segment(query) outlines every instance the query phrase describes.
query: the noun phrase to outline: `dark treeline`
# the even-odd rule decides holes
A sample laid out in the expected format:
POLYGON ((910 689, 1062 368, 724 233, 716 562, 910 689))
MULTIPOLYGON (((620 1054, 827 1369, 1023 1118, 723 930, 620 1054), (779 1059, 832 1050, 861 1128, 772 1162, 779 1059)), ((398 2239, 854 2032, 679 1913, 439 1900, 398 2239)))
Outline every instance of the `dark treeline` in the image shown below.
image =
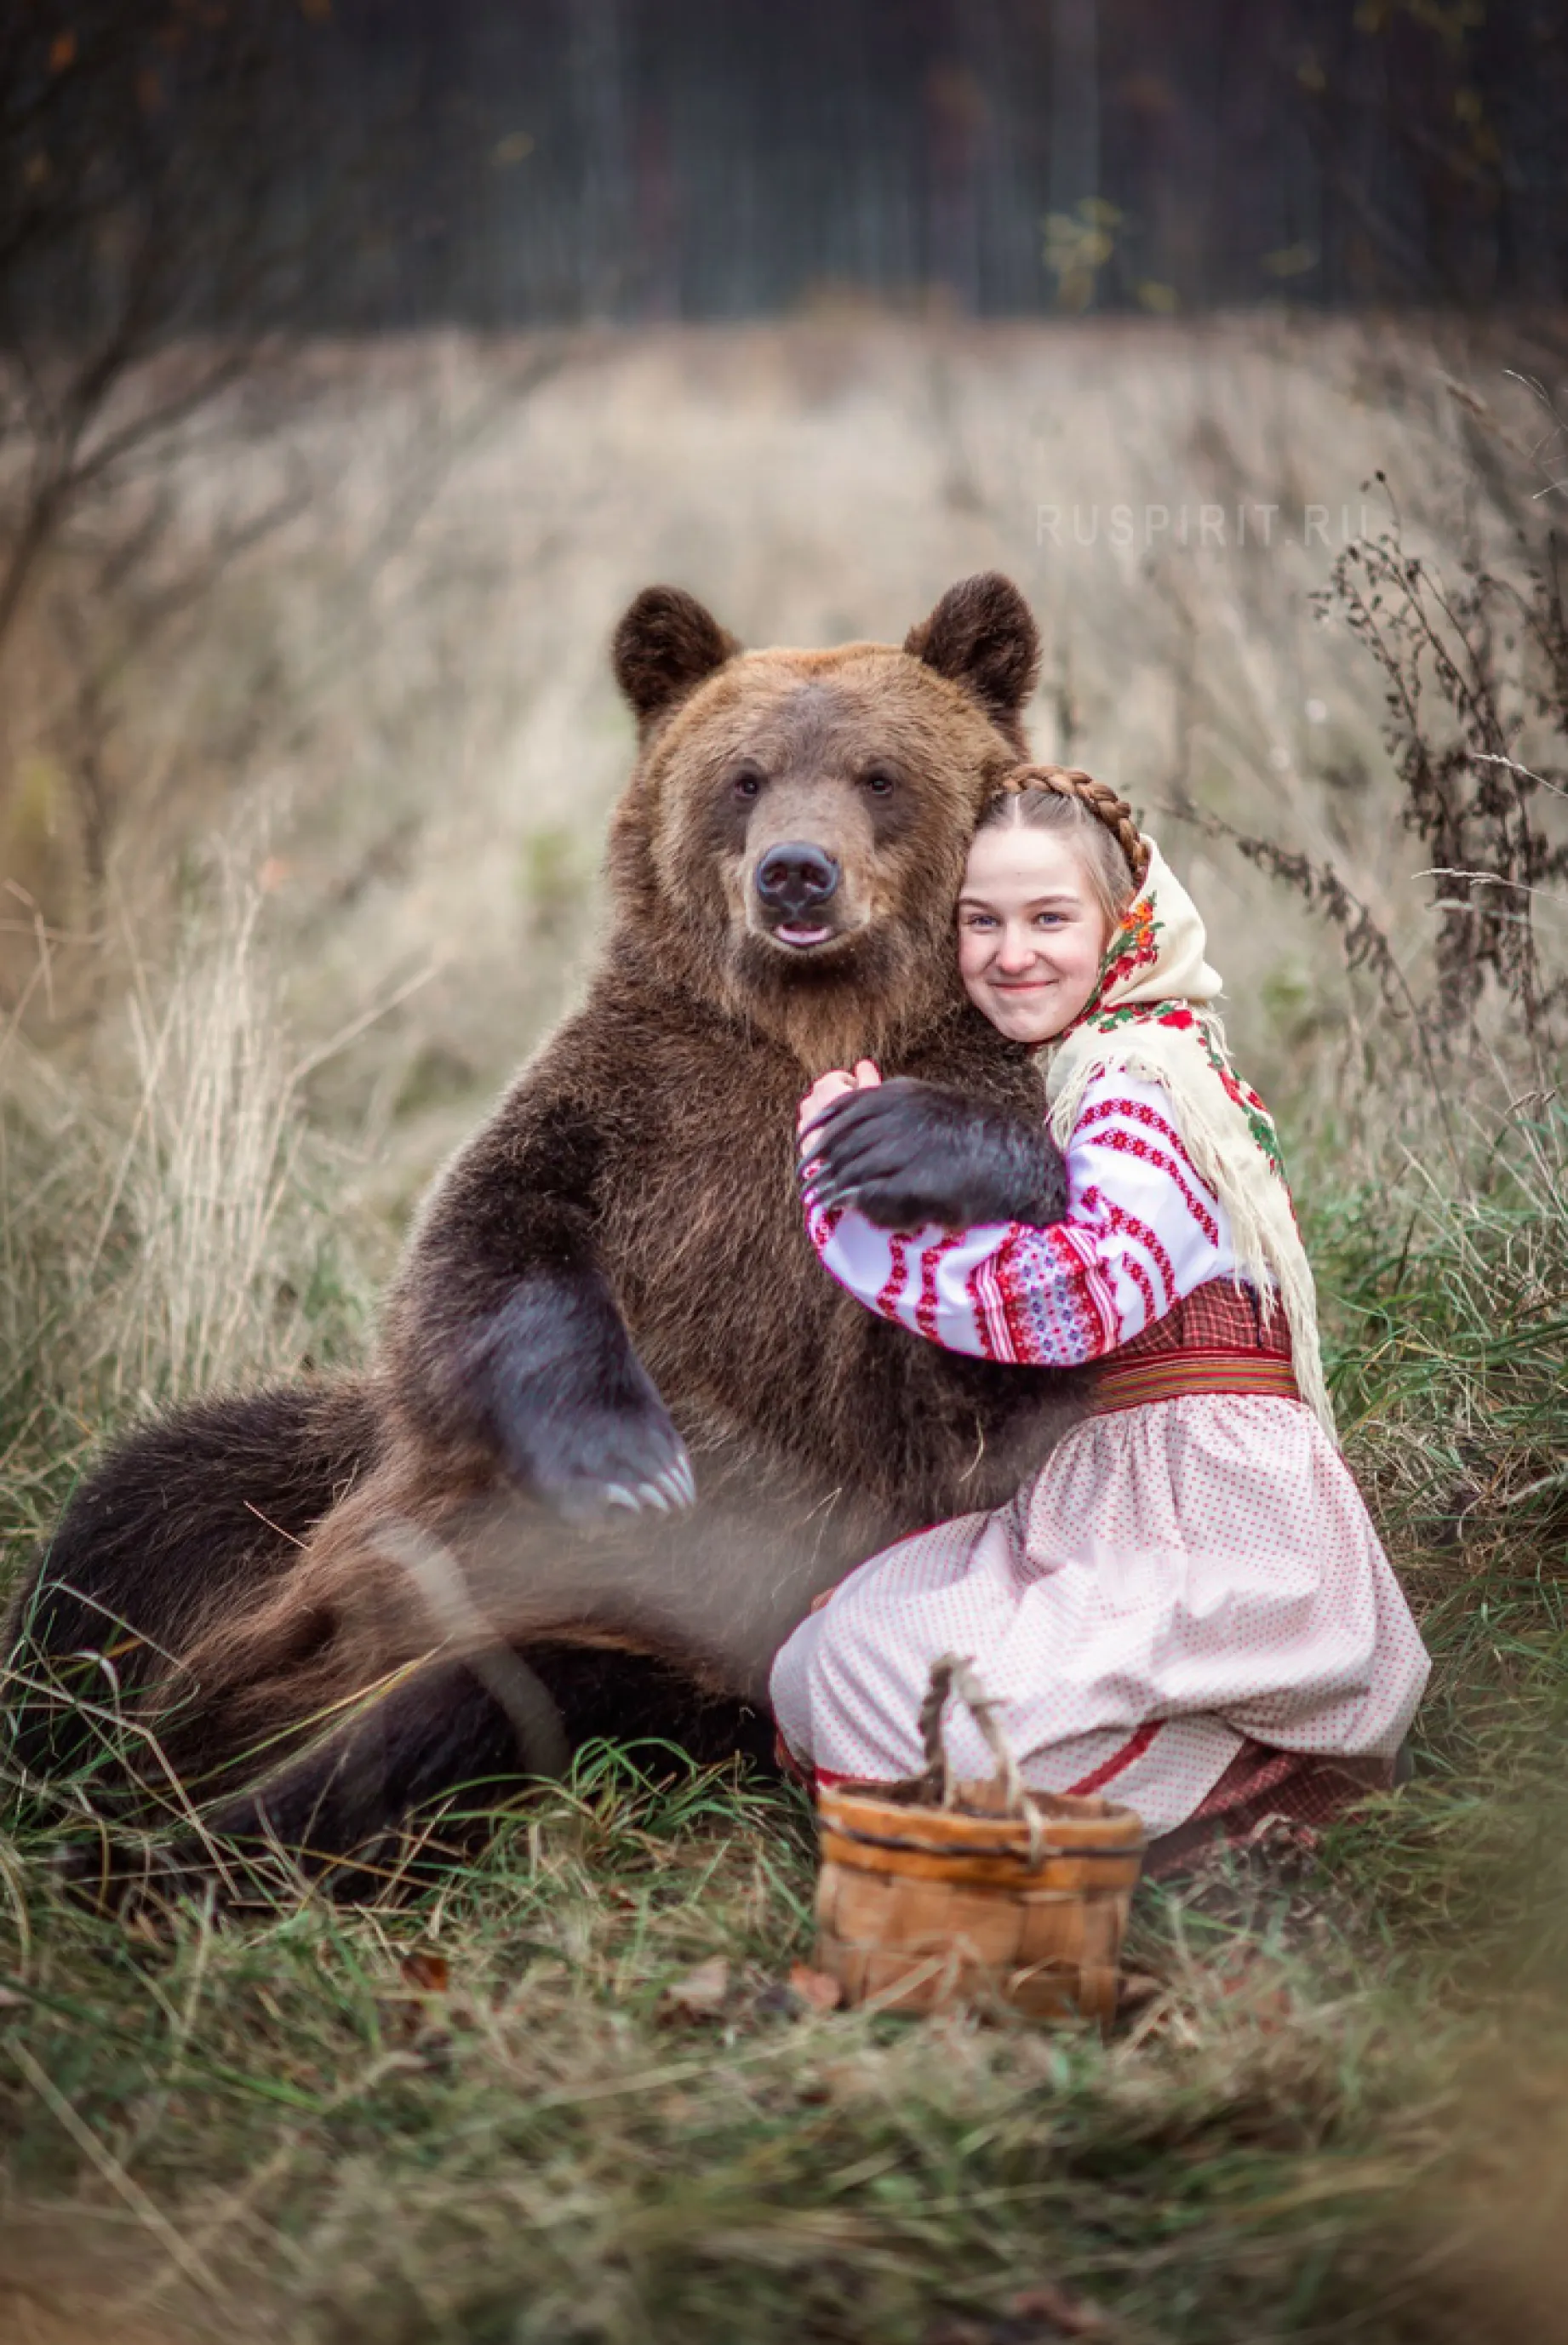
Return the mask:
POLYGON ((1091 307, 1205 308, 1279 291, 1333 304, 1398 298, 1432 303, 1553 298, 1568 277, 1568 9, 1521 0, 360 0, 339 19, 363 131, 379 108, 405 121, 409 153, 387 250, 359 288, 391 315, 496 320, 576 315, 720 317, 774 311, 840 287, 901 299, 934 289, 975 313, 1091 307))
POLYGON ((244 272, 193 251, 183 282, 187 323, 279 299, 312 324, 361 330, 452 320, 485 327, 565 320, 730 318, 782 311, 841 292, 996 315, 1133 309, 1179 313, 1281 295, 1330 306, 1393 301, 1469 306, 1557 299, 1568 273, 1568 14, 1555 0, 13 0, 1 48, 5 200, 12 216, 66 184, 103 191, 25 272, 25 304, 87 304, 136 237, 125 225, 151 186, 209 226, 233 212, 249 239, 244 272))

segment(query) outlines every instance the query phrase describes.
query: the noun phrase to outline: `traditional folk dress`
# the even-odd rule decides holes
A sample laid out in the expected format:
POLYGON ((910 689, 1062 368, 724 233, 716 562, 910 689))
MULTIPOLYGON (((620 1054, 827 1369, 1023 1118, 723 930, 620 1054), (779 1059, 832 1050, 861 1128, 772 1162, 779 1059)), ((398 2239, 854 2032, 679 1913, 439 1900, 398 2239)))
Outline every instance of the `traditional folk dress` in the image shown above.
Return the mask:
MULTIPOLYGON (((923 1763, 916 1721, 933 1659, 951 1650, 971 1657, 1034 1788, 1114 1795, 1136 1809, 1151 1832, 1156 1870, 1217 1827, 1236 1833, 1269 1812, 1321 1822, 1390 1775, 1431 1666, 1404 1599, 1337 1446, 1320 1365, 1312 1286, 1267 1112, 1229 1067, 1199 915, 1155 848, 1145 885, 1109 949, 1095 999, 1054 1051, 1045 1092, 1068 1175, 1068 1213, 1061 1223, 885 1233, 853 1211, 807 1206, 809 1232, 828 1270, 869 1308, 946 1347, 1008 1363, 1098 1366, 1093 1408, 1008 1506, 920 1532, 856 1569, 777 1656, 770 1692, 785 1750, 822 1780, 910 1778, 923 1763)), ((972 1721, 953 1720, 949 1742, 961 1776, 991 1771, 972 1721)))

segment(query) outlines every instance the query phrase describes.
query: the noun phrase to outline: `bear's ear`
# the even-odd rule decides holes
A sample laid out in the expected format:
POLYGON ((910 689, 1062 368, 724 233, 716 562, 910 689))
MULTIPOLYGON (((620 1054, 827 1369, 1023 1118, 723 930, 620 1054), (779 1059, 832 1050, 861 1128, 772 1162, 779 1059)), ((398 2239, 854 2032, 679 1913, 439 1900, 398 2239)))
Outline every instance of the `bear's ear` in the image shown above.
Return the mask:
POLYGON ((965 689, 1010 737, 1020 738, 1019 715, 1033 688, 1040 665, 1040 642, 1034 620, 1019 589, 999 573, 989 572, 963 580, 948 590, 928 618, 910 629, 902 649, 965 689))
POLYGON ((637 721, 639 736, 741 647, 698 601, 680 588, 657 584, 642 590, 619 622, 613 642, 612 657, 616 680, 637 721))

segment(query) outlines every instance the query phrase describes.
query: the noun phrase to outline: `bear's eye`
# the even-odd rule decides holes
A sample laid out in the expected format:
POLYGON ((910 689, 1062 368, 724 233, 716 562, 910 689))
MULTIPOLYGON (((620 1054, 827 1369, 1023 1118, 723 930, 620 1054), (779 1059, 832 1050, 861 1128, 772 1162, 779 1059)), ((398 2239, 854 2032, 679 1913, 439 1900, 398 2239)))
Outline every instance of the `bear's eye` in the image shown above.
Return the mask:
POLYGON ((895 777, 886 769, 879 766, 868 769, 862 777, 865 787, 873 794, 879 797, 887 797, 897 787, 895 777))
POLYGON ((747 766, 740 769, 732 777, 731 787, 735 797, 744 800, 752 800, 759 797, 764 785, 764 777, 756 767, 747 766))

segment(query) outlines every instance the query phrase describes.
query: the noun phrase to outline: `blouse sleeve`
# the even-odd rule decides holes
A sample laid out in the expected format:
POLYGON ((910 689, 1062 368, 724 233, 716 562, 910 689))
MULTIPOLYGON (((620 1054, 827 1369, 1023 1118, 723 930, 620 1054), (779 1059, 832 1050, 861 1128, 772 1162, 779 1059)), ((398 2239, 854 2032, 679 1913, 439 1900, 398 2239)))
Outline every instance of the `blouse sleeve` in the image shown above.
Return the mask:
POLYGON ((826 1212, 807 1197, 807 1232, 829 1272, 866 1307, 952 1350, 1016 1365, 1076 1365, 1105 1355, 1163 1316, 1196 1286, 1234 1268, 1223 1206, 1195 1172, 1175 1126, 1167 1093, 1157 1084, 1115 1073, 1089 1085, 1065 1152, 1069 1207, 1064 1220, 1045 1229, 1017 1222, 949 1231, 933 1225, 910 1233, 882 1231, 850 1208, 826 1212))

